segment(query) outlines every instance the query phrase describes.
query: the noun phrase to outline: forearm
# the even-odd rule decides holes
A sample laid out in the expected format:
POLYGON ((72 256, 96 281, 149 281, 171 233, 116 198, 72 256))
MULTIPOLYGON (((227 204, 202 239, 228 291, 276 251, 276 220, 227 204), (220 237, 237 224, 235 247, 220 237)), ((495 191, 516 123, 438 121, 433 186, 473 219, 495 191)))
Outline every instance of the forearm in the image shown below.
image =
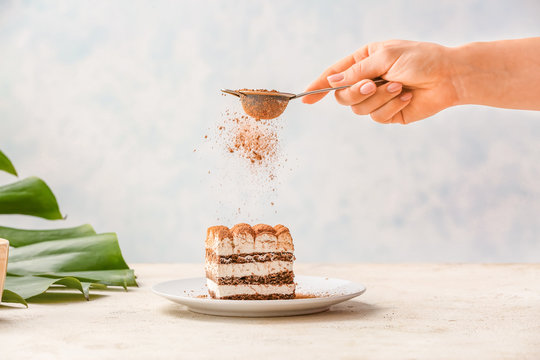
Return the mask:
POLYGON ((472 43, 451 49, 453 81, 455 87, 458 94, 458 104, 475 104, 506 108, 540 110, 540 37, 534 38, 501 41, 472 43))

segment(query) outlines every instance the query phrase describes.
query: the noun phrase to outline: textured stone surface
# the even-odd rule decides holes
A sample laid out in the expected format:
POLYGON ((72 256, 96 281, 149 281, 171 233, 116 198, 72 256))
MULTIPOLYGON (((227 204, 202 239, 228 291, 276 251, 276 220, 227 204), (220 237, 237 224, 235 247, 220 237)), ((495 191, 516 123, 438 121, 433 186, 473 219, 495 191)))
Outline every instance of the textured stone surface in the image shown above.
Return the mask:
POLYGON ((135 265, 141 287, 127 292, 121 291, 94 291, 90 302, 82 301, 82 296, 63 294, 31 303, 29 309, 0 306, 0 353, 2 358, 23 359, 100 359, 243 358, 275 358, 285 352, 287 357, 325 359, 390 359, 539 359, 540 352, 540 264, 499 265, 364 265, 298 264, 294 268, 298 274, 340 277, 360 282, 367 286, 367 292, 359 298, 333 307, 329 312, 306 316, 255 319, 215 317, 191 313, 182 306, 153 295, 149 290, 154 283, 177 278, 203 276, 203 264, 151 265, 135 265), (64 297, 71 300, 66 303, 57 303, 64 297))

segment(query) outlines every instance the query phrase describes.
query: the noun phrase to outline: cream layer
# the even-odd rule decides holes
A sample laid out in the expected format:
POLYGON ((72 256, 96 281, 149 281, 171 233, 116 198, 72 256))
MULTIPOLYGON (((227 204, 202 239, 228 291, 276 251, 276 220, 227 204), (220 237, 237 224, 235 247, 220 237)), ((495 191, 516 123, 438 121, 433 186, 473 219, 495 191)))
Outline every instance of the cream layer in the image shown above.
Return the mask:
POLYGON ((211 280, 207 279, 207 286, 209 290, 213 291, 218 298, 235 295, 244 295, 242 294, 252 295, 261 294, 259 295, 282 294, 292 294, 295 290, 295 284, 273 285, 258 284, 256 285, 248 285, 244 284, 238 285, 219 285, 211 280))
POLYGON ((239 277, 252 275, 263 276, 285 271, 293 271, 293 261, 269 261, 267 262, 239 263, 223 264, 212 262, 207 262, 205 265, 205 269, 216 277, 239 277))

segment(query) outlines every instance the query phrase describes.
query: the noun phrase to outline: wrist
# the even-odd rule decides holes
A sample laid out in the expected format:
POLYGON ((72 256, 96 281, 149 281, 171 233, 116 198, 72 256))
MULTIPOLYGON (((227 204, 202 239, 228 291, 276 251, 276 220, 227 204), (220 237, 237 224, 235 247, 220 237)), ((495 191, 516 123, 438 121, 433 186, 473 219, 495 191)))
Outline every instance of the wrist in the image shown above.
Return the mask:
POLYGON ((479 72, 475 70, 478 59, 474 54, 478 45, 477 43, 471 43, 456 47, 449 49, 450 61, 450 77, 456 93, 456 105, 475 104, 474 91, 472 87, 475 83, 475 77, 479 72))
POLYGON ((476 42, 453 48, 447 48, 447 58, 448 78, 455 91, 456 105, 469 104, 483 105, 506 108, 539 110, 540 106, 538 99, 538 88, 540 88, 540 74, 536 71, 540 66, 540 38, 504 40, 489 42, 476 42))
POLYGON ((501 47, 499 42, 473 42, 452 49, 452 58, 453 70, 452 81, 455 87, 457 96, 457 105, 472 104, 496 106, 497 100, 504 96, 504 86, 500 85, 507 83, 511 77, 505 65, 505 61, 506 55, 504 47, 501 47), (495 81, 500 86, 494 86, 495 81))

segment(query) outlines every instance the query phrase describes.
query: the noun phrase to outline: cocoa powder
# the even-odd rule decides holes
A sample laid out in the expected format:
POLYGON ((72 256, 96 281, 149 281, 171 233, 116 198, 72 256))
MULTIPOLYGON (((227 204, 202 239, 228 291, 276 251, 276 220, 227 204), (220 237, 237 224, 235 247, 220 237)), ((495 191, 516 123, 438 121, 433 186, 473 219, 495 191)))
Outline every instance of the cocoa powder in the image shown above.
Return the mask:
POLYGON ((256 89, 240 89, 236 91, 241 93, 241 102, 245 113, 251 116, 257 120, 266 119, 273 119, 279 117, 287 107, 289 101, 288 97, 284 96, 276 90, 256 89))
MULTIPOLYGON (((283 166, 279 138, 282 127, 281 122, 276 120, 256 119, 243 113, 237 100, 229 96, 226 110, 221 113, 221 118, 213 127, 208 129, 208 138, 203 136, 203 140, 213 149, 221 149, 228 160, 221 163, 220 167, 211 173, 218 175, 219 182, 218 186, 222 189, 232 184, 230 180, 237 178, 234 191, 238 190, 243 194, 236 202, 228 204, 227 211, 236 213, 230 215, 238 218, 240 214, 244 219, 248 219, 260 210, 255 210, 270 205, 275 206, 276 187, 279 183, 277 179, 277 173, 283 166)), ((223 211, 216 210, 216 214, 222 219, 223 211)), ((223 206, 221 199, 218 205, 223 206)), ((271 210, 277 213, 276 207, 271 210)), ((227 198, 226 194, 223 199, 227 198)))
POLYGON ((220 133, 221 141, 225 147, 227 152, 238 156, 243 159, 247 160, 252 167, 256 167, 260 169, 265 168, 269 173, 268 175, 271 180, 275 177, 273 169, 278 159, 279 146, 278 141, 278 126, 274 123, 261 120, 257 120, 249 116, 236 113, 229 113, 224 124, 218 127, 220 133))

